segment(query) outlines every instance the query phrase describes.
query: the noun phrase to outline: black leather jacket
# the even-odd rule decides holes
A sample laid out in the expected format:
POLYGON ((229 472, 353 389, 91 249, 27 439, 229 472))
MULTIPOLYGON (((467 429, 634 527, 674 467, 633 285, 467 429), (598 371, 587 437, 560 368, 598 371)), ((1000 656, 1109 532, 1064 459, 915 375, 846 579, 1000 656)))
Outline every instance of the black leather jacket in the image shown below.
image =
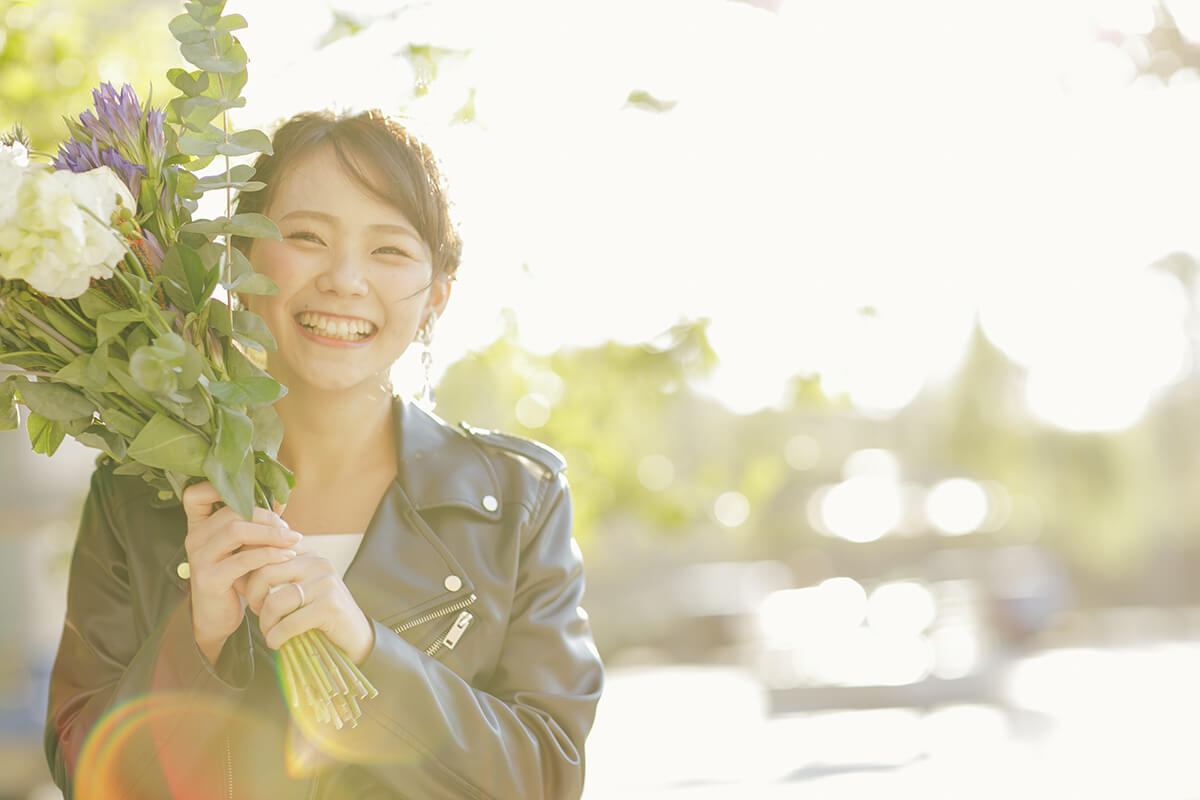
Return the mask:
POLYGON ((71 566, 67 616, 51 682, 45 745, 52 776, 67 796, 175 798, 576 798, 583 791, 584 747, 602 687, 602 669, 580 601, 583 590, 580 554, 571 536, 571 505, 560 456, 532 442, 469 428, 452 428, 410 405, 396 402, 398 473, 379 506, 344 581, 375 627, 375 648, 361 667, 381 693, 363 702, 358 728, 326 729, 317 743, 297 734, 276 681, 274 658, 250 613, 213 666, 206 661, 192 639, 187 581, 178 575, 186 527, 178 501, 160 502, 139 478, 119 476, 103 461, 93 477, 71 566), (468 624, 452 647, 440 645, 451 627, 468 624))

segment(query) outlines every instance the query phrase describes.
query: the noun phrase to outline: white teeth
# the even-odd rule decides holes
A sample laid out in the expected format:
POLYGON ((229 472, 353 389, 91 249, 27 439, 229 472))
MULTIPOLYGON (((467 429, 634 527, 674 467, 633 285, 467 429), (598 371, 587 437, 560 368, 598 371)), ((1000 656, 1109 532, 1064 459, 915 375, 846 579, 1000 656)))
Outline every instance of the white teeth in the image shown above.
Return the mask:
POLYGON ((362 339, 374 333, 376 329, 375 325, 369 321, 356 318, 332 317, 310 311, 306 311, 296 315, 297 322, 320 336, 354 341, 362 339))

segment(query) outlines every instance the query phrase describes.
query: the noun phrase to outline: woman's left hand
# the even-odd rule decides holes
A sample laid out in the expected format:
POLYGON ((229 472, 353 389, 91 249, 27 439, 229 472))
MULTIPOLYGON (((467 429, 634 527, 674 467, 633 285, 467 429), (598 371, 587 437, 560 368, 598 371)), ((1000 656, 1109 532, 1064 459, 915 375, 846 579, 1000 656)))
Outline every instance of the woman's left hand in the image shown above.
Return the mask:
POLYGON ((260 628, 269 647, 276 650, 287 640, 308 630, 319 629, 344 650, 354 663, 361 664, 374 647, 374 630, 370 621, 358 605, 331 563, 326 559, 311 553, 301 553, 286 563, 267 565, 247 575, 243 587, 243 595, 248 607, 258 615, 260 628))

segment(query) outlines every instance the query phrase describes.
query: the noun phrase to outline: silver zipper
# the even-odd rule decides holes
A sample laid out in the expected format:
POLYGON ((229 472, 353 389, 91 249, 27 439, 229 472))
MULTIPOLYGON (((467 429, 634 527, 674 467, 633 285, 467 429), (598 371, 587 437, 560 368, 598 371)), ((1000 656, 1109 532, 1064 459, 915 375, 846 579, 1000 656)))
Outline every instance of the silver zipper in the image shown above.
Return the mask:
POLYGON ((428 656, 433 656, 443 647, 452 651, 475 617, 469 612, 462 611, 446 633, 428 646, 424 651, 428 656))
POLYGON ((227 800, 233 800, 233 780, 232 757, 230 740, 228 734, 225 735, 225 765, 226 787, 226 794, 227 800))
POLYGON ((473 593, 468 596, 457 601, 452 604, 430 612, 396 626, 392 626, 392 630, 398 634, 428 622, 437 618, 463 609, 475 602, 478 597, 473 593))

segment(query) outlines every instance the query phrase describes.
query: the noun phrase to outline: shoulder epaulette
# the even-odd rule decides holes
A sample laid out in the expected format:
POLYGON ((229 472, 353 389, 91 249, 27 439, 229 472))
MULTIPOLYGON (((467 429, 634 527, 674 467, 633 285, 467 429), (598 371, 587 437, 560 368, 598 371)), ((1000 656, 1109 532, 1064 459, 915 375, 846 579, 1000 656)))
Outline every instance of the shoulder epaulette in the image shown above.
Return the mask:
POLYGON ((537 463, 544 468, 553 476, 561 472, 567 467, 565 458, 554 449, 542 443, 493 430, 478 428, 463 421, 460 426, 469 437, 484 444, 511 452, 537 463))

